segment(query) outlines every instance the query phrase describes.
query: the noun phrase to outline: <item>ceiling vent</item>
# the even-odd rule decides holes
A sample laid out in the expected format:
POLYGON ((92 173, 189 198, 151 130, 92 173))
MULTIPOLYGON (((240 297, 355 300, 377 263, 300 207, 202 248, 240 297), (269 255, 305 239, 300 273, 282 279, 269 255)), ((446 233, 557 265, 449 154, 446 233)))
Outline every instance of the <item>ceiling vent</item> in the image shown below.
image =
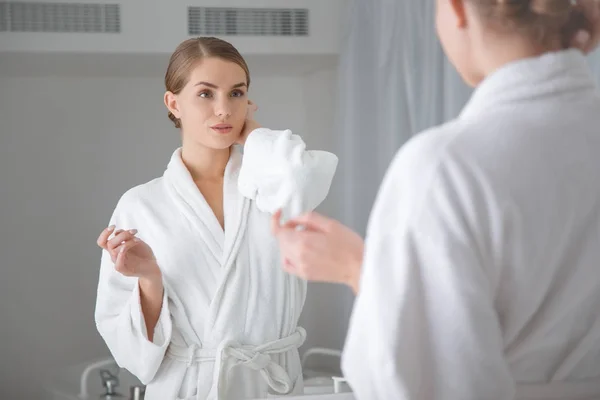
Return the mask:
POLYGON ((234 8, 212 7, 188 7, 188 32, 190 36, 282 36, 286 37, 295 36, 309 36, 309 9, 287 8, 234 8))
POLYGON ((20 2, 0 2, 0 32, 40 32, 63 33, 121 33, 120 4, 82 3, 48 3, 20 2))

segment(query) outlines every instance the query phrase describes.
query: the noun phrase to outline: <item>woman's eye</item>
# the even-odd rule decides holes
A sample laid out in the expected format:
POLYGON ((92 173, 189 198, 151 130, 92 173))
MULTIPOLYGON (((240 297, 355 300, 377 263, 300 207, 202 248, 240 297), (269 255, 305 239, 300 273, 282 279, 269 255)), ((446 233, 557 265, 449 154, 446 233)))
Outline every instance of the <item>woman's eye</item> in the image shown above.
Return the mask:
POLYGON ((202 91, 204 92, 200 92, 198 96, 202 98, 210 98, 212 95, 213 94, 207 91, 202 91))
POLYGON ((242 97, 246 94, 242 91, 240 90, 236 90, 232 92, 232 97, 242 97))

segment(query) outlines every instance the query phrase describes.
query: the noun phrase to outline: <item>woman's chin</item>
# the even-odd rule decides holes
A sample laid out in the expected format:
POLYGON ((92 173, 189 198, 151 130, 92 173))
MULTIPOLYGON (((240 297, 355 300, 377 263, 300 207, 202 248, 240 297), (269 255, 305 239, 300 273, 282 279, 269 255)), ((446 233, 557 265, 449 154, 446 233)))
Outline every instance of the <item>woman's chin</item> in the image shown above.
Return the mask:
POLYGON ((229 134, 225 135, 221 134, 218 136, 213 136, 207 140, 203 142, 210 147, 216 150, 221 150, 229 148, 236 143, 239 136, 237 135, 231 135, 229 134))
POLYGON ((192 138, 188 137, 189 141, 203 147, 212 149, 217 150, 221 150, 229 148, 233 145, 235 145, 240 136, 240 132, 219 133, 215 132, 211 130, 211 131, 196 135, 192 138))

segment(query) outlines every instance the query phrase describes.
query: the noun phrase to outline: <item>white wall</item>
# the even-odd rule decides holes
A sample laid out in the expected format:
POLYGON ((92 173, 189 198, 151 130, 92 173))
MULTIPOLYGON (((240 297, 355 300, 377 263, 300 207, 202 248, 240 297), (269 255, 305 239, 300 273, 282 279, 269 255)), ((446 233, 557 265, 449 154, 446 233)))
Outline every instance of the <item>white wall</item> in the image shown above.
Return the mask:
MULTIPOLYGON (((109 354, 95 329, 93 317, 100 251, 95 244, 96 237, 105 226, 119 196, 127 189, 161 174, 173 150, 179 143, 178 132, 171 126, 162 103, 162 77, 129 78, 107 77, 9 77, 0 75, 0 270, 0 393, 2 399, 40 399, 36 383, 46 375, 62 367, 109 354)), ((254 76, 251 94, 261 109, 257 117, 264 125, 275 128, 288 127, 302 134, 311 148, 332 149, 333 100, 336 72, 328 70, 301 77, 254 76)), ((345 289, 328 285, 311 285, 306 311, 302 321, 309 333, 308 344, 341 348, 346 328, 349 296, 345 289)), ((335 216, 336 202, 334 193, 320 209, 335 216)))

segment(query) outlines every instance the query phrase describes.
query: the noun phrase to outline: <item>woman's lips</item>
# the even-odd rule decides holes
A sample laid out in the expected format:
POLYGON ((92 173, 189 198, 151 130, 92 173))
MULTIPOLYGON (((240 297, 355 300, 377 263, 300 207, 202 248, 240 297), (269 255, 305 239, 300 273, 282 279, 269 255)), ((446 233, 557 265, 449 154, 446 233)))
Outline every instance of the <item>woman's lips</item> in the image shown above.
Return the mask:
POLYGON ((231 125, 223 124, 219 124, 211 127, 213 130, 221 134, 225 134, 231 132, 233 128, 231 125))

